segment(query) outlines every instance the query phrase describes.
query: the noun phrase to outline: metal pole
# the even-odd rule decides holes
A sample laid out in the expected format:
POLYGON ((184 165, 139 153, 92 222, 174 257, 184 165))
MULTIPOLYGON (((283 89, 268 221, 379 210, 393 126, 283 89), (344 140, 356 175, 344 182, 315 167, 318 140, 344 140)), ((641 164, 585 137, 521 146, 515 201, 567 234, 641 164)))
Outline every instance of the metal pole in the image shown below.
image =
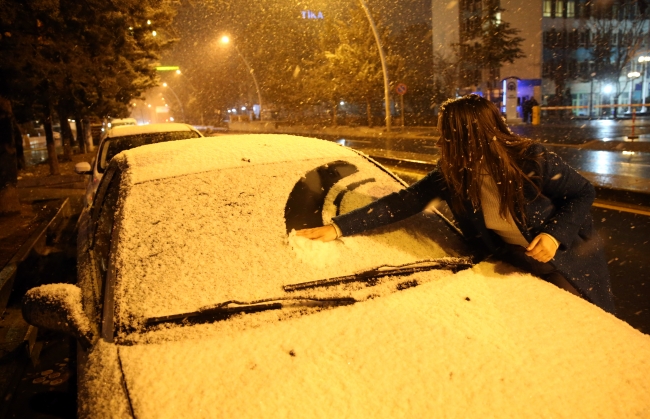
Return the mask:
POLYGON ((648 93, 647 90, 647 61, 648 60, 644 59, 643 64, 643 68, 642 89, 642 103, 643 105, 641 109, 641 112, 645 112, 647 111, 646 106, 646 97, 648 93))
POLYGON ((629 80, 629 103, 628 112, 632 113, 632 105, 633 93, 633 89, 635 86, 634 79, 628 76, 629 80))
POLYGON ((365 0, 359 0, 372 28, 379 52, 381 61, 384 79, 385 110, 386 118, 386 130, 390 131, 391 129, 390 95, 388 70, 385 57, 378 31, 365 0))
POLYGON ((589 110, 589 118, 590 120, 593 116, 593 73, 592 76, 590 86, 590 91, 589 110))
POLYGON ((246 66, 253 79, 255 85, 259 103, 260 109, 260 121, 262 118, 262 102, 261 95, 258 83, 254 74, 254 72, 244 57, 240 52, 237 46, 235 45, 234 44, 235 49, 242 60, 246 66))

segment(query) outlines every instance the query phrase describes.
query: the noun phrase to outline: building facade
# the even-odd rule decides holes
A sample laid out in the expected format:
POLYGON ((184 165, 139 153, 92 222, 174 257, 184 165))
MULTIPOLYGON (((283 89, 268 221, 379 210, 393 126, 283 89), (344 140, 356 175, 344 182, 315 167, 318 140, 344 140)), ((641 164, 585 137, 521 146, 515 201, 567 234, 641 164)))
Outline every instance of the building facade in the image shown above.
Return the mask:
POLYGON ((645 111, 644 98, 649 97, 647 63, 650 58, 648 17, 644 0, 469 0, 451 1, 433 0, 432 15, 434 34, 434 50, 451 56, 457 53, 453 46, 476 39, 487 19, 497 23, 507 22, 524 41, 519 44, 524 56, 511 63, 504 63, 495 74, 488 74, 489 69, 480 69, 481 74, 470 74, 459 87, 459 94, 476 92, 497 102, 499 97, 503 103, 507 94, 507 80, 516 81, 518 104, 533 96, 541 105, 561 107, 571 106, 574 115, 594 117, 616 115, 630 112, 630 104, 637 104, 636 111, 645 111))

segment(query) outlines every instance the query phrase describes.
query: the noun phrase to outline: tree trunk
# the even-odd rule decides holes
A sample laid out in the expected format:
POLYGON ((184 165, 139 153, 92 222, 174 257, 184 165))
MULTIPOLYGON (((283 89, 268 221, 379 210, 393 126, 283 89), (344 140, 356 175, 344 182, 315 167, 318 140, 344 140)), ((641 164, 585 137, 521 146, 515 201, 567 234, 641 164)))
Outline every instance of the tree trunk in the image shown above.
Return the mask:
POLYGON ((22 170, 26 168, 26 162, 24 152, 24 143, 22 131, 19 125, 13 116, 12 118, 12 131, 16 152, 17 164, 18 170, 22 170))
POLYGON ((369 97, 366 97, 366 109, 367 113, 368 127, 371 128, 373 127, 373 122, 372 118, 371 105, 369 97))
POLYGON ((48 103, 44 109, 44 125, 48 155, 50 170, 50 175, 60 175, 59 165, 53 133, 52 124, 52 117, 51 113, 50 104, 48 103))
POLYGON ((79 151, 82 155, 86 153, 86 148, 84 140, 84 136, 83 125, 81 117, 77 114, 75 118, 76 134, 76 141, 79 147, 79 151))
POLYGON ((10 101, 0 97, 0 216, 19 213, 21 209, 17 189, 17 178, 18 170, 14 137, 13 124, 15 123, 10 101))
POLYGON ((73 137, 71 129, 69 123, 67 115, 67 111, 65 107, 61 102, 58 106, 59 121, 61 129, 61 137, 63 149, 63 161, 72 161, 72 147, 73 137))
POLYGON ((83 140, 84 138, 86 152, 92 152, 94 149, 94 145, 92 136, 91 123, 89 119, 84 117, 83 122, 83 140))
POLYGON ((338 113, 337 115, 338 108, 338 104, 335 100, 332 110, 332 126, 336 127, 337 125, 337 121, 338 113))

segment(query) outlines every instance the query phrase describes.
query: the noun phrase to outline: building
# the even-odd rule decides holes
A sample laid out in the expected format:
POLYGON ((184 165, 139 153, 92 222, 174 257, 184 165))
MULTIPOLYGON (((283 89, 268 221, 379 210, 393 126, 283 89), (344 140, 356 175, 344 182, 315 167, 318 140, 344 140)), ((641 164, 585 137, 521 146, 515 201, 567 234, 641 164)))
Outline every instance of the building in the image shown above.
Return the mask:
MULTIPOLYGON (((465 0, 455 1, 433 0, 432 9, 434 40, 434 51, 453 56, 453 44, 473 42, 484 28, 487 18, 496 23, 505 22, 519 31, 518 36, 524 39, 520 46, 524 56, 502 66, 495 75, 488 69, 479 69, 479 73, 465 75, 465 83, 459 86, 459 94, 476 92, 497 101, 501 101, 505 112, 504 87, 507 80, 516 80, 516 95, 519 105, 526 98, 534 97, 540 104, 551 106, 573 106, 572 113, 578 116, 601 116, 630 111, 629 103, 642 104, 648 95, 647 57, 650 53, 648 42, 649 26, 644 0, 465 0)), ((458 68, 461 73, 468 69, 458 68)))

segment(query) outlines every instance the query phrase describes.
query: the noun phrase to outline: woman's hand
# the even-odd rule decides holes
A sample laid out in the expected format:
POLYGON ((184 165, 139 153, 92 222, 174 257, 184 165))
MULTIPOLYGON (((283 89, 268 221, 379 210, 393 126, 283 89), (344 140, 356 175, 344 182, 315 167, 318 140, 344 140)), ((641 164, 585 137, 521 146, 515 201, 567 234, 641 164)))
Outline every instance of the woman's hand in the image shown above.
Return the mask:
POLYGON ((327 225, 325 226, 308 229, 297 230, 295 235, 305 237, 312 240, 318 240, 324 242, 328 242, 337 239, 337 231, 333 225, 327 225))
POLYGON ((527 250, 525 254, 540 262, 545 263, 549 261, 554 257, 559 245, 552 237, 547 234, 538 234, 526 249, 527 250))

